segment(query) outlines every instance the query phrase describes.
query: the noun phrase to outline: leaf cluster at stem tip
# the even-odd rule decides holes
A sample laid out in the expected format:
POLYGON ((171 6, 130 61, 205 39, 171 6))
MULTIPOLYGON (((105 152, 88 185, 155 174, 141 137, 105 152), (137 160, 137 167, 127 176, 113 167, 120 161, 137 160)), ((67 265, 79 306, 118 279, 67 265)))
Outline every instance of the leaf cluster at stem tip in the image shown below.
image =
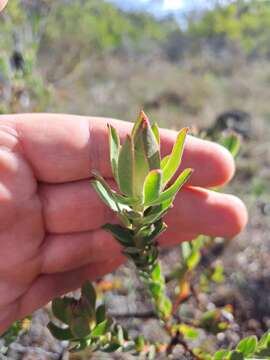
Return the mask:
MULTIPOLYGON (((182 171, 173 183, 171 182, 181 163, 185 141, 188 129, 184 128, 179 132, 174 146, 170 154, 161 159, 159 130, 156 124, 151 125, 146 115, 142 111, 136 122, 130 135, 127 135, 122 145, 121 145, 119 136, 114 126, 108 125, 111 168, 114 178, 120 192, 114 191, 102 177, 97 172, 93 172, 94 179, 92 181, 93 186, 106 205, 117 214, 124 227, 132 231, 139 228, 141 235, 144 226, 154 224, 161 219, 171 206, 175 197, 178 192, 188 179, 192 173, 192 169, 189 168, 182 171)), ((126 245, 128 232, 123 232, 119 237, 119 226, 115 237, 124 245, 126 245)), ((154 228, 152 231, 144 231, 144 235, 150 236, 152 240, 154 228)), ((128 234, 134 237, 139 234, 128 234)), ((112 228, 108 229, 110 232, 112 228)))
POLYGON ((158 259, 158 249, 156 240, 167 227, 162 218, 172 206, 176 195, 192 174, 192 169, 186 168, 174 179, 176 173, 180 166, 184 149, 184 145, 188 129, 184 128, 180 131, 170 154, 161 159, 159 130, 156 124, 151 125, 146 115, 142 110, 133 128, 131 134, 127 135, 122 144, 114 126, 108 125, 110 156, 112 172, 118 191, 113 190, 100 174, 93 172, 92 185, 103 201, 119 218, 121 224, 107 224, 102 227, 112 234, 117 241, 122 245, 124 254, 135 264, 140 276, 151 296, 158 315, 164 322, 171 316, 172 305, 165 293, 165 282, 158 259))

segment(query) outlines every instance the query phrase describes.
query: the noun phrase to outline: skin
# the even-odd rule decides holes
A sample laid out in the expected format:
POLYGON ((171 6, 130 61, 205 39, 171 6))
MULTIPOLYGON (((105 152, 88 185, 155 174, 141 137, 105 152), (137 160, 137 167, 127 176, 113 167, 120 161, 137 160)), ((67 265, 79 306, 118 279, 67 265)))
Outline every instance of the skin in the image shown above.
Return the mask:
POLYGON ((6 5, 8 1, 9 0, 0 0, 0 11, 4 10, 3 9, 6 5))
MULTIPOLYGON (((52 298, 77 288, 87 279, 94 280, 101 276, 114 270, 126 261, 117 242, 100 228, 104 223, 114 221, 114 215, 102 203, 90 185, 90 175, 92 170, 98 170, 109 182, 113 183, 109 160, 109 153, 107 137, 107 122, 115 126, 123 138, 131 129, 131 124, 117 120, 66 115, 42 114, 0 115, 0 311, 0 335, 14 321, 22 318, 49 302, 52 298)), ((191 240, 199 234, 232 238, 238 234, 247 223, 247 211, 242 202, 236 197, 207 190, 210 187, 223 185, 231 179, 234 173, 234 162, 229 152, 216 144, 188 136, 183 158, 182 168, 192 167, 195 171, 189 182, 176 198, 174 207, 167 216, 165 220, 169 228, 160 239, 161 246, 171 246, 186 240, 191 240)), ((163 129, 161 133, 161 147, 164 156, 171 151, 177 133, 163 129)), ((6 6, 7 0, 0 0, 0 11, 6 6)))

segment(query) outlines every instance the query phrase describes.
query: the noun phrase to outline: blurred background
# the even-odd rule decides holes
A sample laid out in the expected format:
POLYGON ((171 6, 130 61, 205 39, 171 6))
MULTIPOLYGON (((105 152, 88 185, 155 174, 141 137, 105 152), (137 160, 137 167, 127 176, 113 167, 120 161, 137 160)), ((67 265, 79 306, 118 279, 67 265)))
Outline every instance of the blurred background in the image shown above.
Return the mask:
MULTIPOLYGON (((226 190, 242 197, 249 209, 250 221, 246 231, 228 247, 218 261, 222 263, 226 277, 207 301, 213 304, 231 302, 238 310, 241 332, 232 332, 230 341, 237 342, 237 337, 250 332, 260 334, 270 327, 270 238, 270 63, 270 1, 250 0, 227 1, 203 0, 10 0, 8 6, 0 16, 0 113, 6 113, 38 111, 71 113, 113 117, 132 121, 140 109, 144 109, 152 121, 157 121, 160 126, 177 129, 188 125, 197 136, 207 136, 215 140, 221 132, 229 128, 234 130, 242 136, 243 145, 237 160, 237 173, 232 183, 226 190)), ((58 359, 52 354, 58 354, 60 344, 45 345, 45 359, 58 359)), ((10 359, 38 359, 27 351, 12 350, 10 359)), ((110 303, 121 308, 130 300, 117 295, 111 296, 110 303)), ((35 333, 36 338, 44 334, 43 313, 39 313, 35 333)), ((32 346, 35 341, 31 336, 16 345, 20 348, 32 346)), ((125 282, 120 270, 120 280, 125 282)))

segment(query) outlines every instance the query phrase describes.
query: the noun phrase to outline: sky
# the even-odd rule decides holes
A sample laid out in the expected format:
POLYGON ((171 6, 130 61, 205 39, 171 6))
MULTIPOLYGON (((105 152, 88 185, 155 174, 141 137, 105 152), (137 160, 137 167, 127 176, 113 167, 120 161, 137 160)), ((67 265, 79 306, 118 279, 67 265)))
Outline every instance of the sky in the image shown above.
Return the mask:
MULTIPOLYGON (((214 0, 108 0, 114 3, 121 7, 122 9, 127 10, 145 10, 150 12, 156 15, 161 16, 166 15, 171 13, 176 14, 196 8, 197 9, 203 9, 211 7, 213 4, 214 0)), ((231 0, 219 0, 220 3, 225 3, 231 0)))
POLYGON ((124 9, 147 10, 156 14, 165 14, 169 12, 180 10, 183 8, 187 0, 108 0, 111 2, 115 3, 124 9))
POLYGON ((163 6, 164 10, 177 10, 183 8, 184 4, 184 1, 182 0, 164 0, 163 2, 163 6))

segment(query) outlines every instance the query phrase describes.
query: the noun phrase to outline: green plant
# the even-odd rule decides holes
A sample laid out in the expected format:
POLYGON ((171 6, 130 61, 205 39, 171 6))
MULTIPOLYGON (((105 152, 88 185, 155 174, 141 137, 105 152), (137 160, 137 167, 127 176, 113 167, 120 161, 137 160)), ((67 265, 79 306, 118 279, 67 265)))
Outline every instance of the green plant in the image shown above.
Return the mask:
POLYGON ((29 316, 24 319, 25 320, 19 321, 15 321, 9 328, 0 338, 1 342, 0 345, 0 357, 1 359, 1 354, 5 355, 8 349, 9 345, 15 341, 18 337, 19 335, 28 330, 31 324, 31 317, 29 316))
POLYGON ((110 232, 123 247, 123 252, 135 265, 152 298, 156 309, 161 319, 165 321, 171 316, 172 305, 165 293, 165 282, 158 259, 157 237, 166 229, 166 225, 161 219, 170 208, 177 193, 192 174, 192 169, 185 169, 172 184, 168 185, 172 179, 180 165, 187 131, 186 127, 179 134, 171 154, 161 160, 158 128, 155 124, 151 126, 145 114, 142 111, 130 135, 127 136, 121 147, 118 135, 113 127, 109 125, 110 156, 113 175, 121 193, 113 191, 101 176, 95 172, 92 184, 101 198, 117 215, 122 225, 116 224, 107 224, 103 226, 106 231, 110 232))
MULTIPOLYGON (((162 221, 163 217, 172 206, 175 196, 193 172, 190 168, 183 170, 173 183, 172 180, 181 163, 185 140, 188 129, 184 128, 179 133, 171 153, 161 160, 160 149, 159 131, 156 124, 151 125, 145 114, 141 112, 138 119, 133 128, 131 135, 127 135, 124 143, 120 145, 120 139, 116 131, 112 126, 108 125, 111 167, 115 181, 119 188, 119 192, 114 191, 100 175, 94 171, 92 185, 102 200, 118 217, 120 224, 106 224, 102 227, 112 234, 121 245, 124 253, 134 264, 152 299, 157 315, 169 333, 169 324, 172 314, 172 304, 166 293, 165 280, 158 257, 159 253, 157 239, 166 229, 166 224, 162 221)), ((82 288, 82 296, 79 301, 66 297, 54 300, 52 307, 54 315, 69 327, 62 329, 50 322, 49 327, 53 335, 59 339, 68 339, 78 344, 73 348, 79 350, 94 344, 95 348, 105 350, 104 343, 111 349, 117 346, 110 341, 114 338, 112 327, 113 322, 105 318, 104 310, 102 310, 102 319, 99 318, 100 307, 95 311, 95 294, 92 286, 87 282, 82 288), (102 333, 97 330, 102 326, 102 333)), ((142 340, 138 344, 132 343, 137 349, 142 340)))
POLYGON ((269 331, 263 335, 259 341, 256 336, 252 336, 242 339, 234 350, 220 350, 215 353, 211 359, 212 360, 234 360, 257 359, 270 359, 270 331, 269 331))

